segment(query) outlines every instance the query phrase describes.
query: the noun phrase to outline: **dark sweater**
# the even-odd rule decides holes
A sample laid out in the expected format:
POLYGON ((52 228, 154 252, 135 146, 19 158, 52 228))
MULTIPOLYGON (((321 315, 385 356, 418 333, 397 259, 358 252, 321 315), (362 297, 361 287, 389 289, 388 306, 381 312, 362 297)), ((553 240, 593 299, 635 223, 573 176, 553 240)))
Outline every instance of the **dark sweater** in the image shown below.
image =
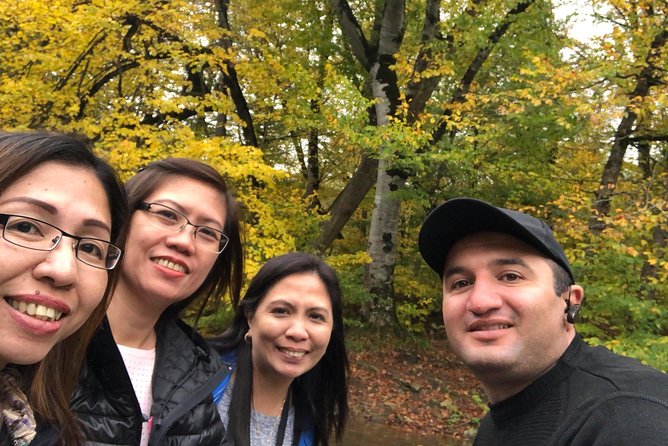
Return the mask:
POLYGON ((519 393, 506 400, 490 406, 490 411, 481 422, 474 444, 478 446, 495 445, 528 445, 611 446, 618 445, 647 446, 668 446, 668 375, 641 364, 636 360, 617 355, 602 347, 590 347, 577 335, 564 354, 552 369, 519 393))

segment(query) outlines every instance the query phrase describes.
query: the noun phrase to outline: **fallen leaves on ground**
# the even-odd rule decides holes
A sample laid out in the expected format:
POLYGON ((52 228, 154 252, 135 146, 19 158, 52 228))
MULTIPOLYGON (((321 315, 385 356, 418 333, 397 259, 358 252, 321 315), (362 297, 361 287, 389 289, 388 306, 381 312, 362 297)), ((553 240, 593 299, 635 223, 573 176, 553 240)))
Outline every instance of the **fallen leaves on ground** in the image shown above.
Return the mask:
POLYGON ((444 436, 449 438, 464 439, 472 437, 484 412, 485 397, 476 378, 461 364, 450 350, 445 339, 430 339, 417 342, 397 341, 380 337, 373 340, 365 339, 362 347, 351 349, 350 355, 351 373, 349 397, 352 417, 362 418, 369 422, 391 425, 416 434, 444 436))

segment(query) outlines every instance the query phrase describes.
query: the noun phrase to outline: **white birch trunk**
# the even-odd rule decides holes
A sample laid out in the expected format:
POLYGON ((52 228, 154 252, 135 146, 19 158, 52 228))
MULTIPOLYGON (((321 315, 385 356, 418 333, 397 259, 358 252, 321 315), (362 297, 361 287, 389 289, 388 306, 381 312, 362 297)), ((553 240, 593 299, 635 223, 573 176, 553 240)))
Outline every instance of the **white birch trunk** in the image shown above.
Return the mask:
MULTIPOLYGON (((393 322, 393 303, 394 291, 393 287, 394 269, 397 252, 397 241, 400 207, 400 199, 393 193, 403 188, 405 180, 399 177, 388 175, 389 162, 385 157, 381 157, 378 168, 373 210, 369 235, 368 252, 372 260, 366 271, 366 282, 367 288, 374 296, 373 306, 370 313, 370 323, 377 325, 386 325, 393 322)), ((379 65, 375 64, 371 69, 372 87, 374 96, 377 100, 375 107, 379 127, 389 123, 390 104, 385 92, 385 85, 378 81, 377 72, 379 65)))

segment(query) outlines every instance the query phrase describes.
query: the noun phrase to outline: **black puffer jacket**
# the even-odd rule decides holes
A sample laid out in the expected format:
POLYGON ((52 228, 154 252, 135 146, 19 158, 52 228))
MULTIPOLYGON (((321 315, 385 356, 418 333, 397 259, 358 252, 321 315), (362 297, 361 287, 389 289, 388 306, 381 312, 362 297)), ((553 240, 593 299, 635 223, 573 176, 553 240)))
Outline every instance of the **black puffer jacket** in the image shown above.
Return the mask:
POLYGON ((13 445, 13 441, 10 437, 6 429, 6 427, 2 421, 0 421, 0 445, 7 446, 11 446, 13 445))
MULTIPOLYGON (((228 371, 222 364, 219 357, 199 335, 183 322, 171 320, 158 323, 157 331, 156 361, 153 379, 153 405, 151 411, 153 420, 149 446, 167 446, 220 445, 224 436, 224 428, 211 395, 213 390, 220 382, 228 371)), ((136 446, 140 442, 142 418, 141 411, 120 353, 114 341, 108 322, 104 321, 90 345, 78 387, 73 395, 72 408, 80 419, 88 445, 121 445, 136 446)))

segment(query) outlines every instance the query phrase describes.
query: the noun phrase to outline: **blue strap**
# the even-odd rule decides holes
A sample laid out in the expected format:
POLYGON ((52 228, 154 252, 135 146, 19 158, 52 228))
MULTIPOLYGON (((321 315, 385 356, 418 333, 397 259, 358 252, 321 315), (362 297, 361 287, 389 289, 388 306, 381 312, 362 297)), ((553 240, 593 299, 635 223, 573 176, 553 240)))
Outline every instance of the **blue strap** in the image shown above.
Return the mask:
POLYGON ((307 430, 302 432, 300 436, 300 440, 298 444, 298 446, 312 446, 314 442, 314 431, 312 430, 307 430))
POLYGON ((221 400, 226 389, 230 381, 232 373, 228 373, 226 376, 214 390, 212 393, 215 405, 218 405, 221 400))
POLYGON ((212 393, 214 402, 217 406, 222 399, 222 397, 227 387, 230 382, 233 370, 236 365, 236 354, 235 350, 230 352, 227 352, 221 355, 222 362, 229 364, 229 372, 221 382, 214 390, 212 393))

